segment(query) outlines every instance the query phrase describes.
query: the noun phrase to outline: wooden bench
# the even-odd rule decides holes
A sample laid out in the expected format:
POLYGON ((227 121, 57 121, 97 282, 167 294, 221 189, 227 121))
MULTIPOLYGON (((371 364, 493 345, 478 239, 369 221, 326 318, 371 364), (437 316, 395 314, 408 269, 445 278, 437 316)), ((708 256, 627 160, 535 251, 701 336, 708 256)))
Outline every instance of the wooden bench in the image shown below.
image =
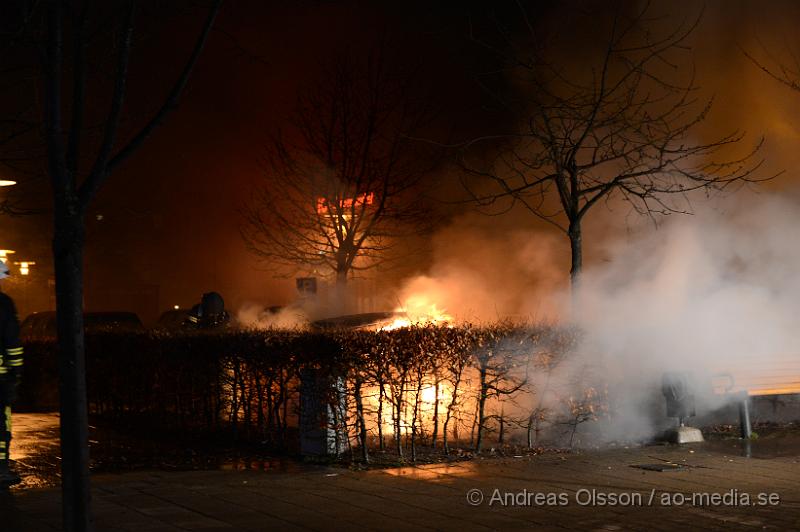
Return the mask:
POLYGON ((787 394, 800 394, 800 355, 784 355, 779 357, 771 357, 765 360, 757 358, 734 361, 729 365, 724 373, 717 373, 712 376, 712 388, 716 394, 735 394, 741 397, 739 405, 741 438, 750 438, 752 433, 750 419, 749 403, 750 397, 782 395, 787 394))

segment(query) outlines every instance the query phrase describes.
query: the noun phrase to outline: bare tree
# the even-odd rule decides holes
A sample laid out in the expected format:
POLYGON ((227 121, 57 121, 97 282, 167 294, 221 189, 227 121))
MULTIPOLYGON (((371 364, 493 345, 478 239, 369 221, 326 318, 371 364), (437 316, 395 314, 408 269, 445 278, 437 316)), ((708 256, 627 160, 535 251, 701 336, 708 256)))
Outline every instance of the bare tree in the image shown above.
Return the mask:
POLYGON ((88 432, 83 317, 83 260, 86 212, 97 193, 113 172, 135 152, 175 107, 200 54, 221 4, 221 0, 215 0, 189 58, 160 108, 130 137, 120 142, 120 122, 125 101, 129 61, 133 38, 136 1, 125 2, 122 9, 114 12, 113 22, 116 57, 110 106, 104 120, 99 144, 91 155, 87 155, 83 141, 87 131, 84 121, 87 111, 87 52, 94 36, 89 32, 90 9, 88 5, 51 1, 43 4, 45 46, 43 55, 44 87, 43 118, 48 170, 53 196, 54 220, 53 254, 56 276, 56 301, 58 330, 62 464, 62 485, 64 530, 83 531, 93 529, 89 501, 88 432), (71 81, 71 98, 65 101, 62 96, 65 80, 71 81), (71 117, 66 127, 64 112, 71 117), (68 33, 64 29, 65 21, 70 24, 68 33), (68 41, 73 53, 67 55, 68 41), (69 68, 64 69, 65 57, 69 68))
POLYGON ((428 124, 428 114, 413 90, 413 78, 389 71, 384 47, 376 47, 363 62, 344 56, 326 69, 323 79, 299 98, 292 119, 292 128, 272 140, 265 158, 265 180, 243 210, 242 236, 249 249, 273 266, 318 269, 335 277, 337 284, 344 285, 351 273, 387 263, 389 253, 402 237, 418 234, 430 225, 430 217, 421 199, 421 186, 436 162, 424 150, 431 149, 409 138, 428 124))
MULTIPOLYGON (((571 246, 571 282, 575 287, 583 265, 583 223, 594 206, 621 197, 638 213, 650 216, 691 212, 690 193, 694 191, 720 191, 745 182, 758 180, 753 176, 760 163, 752 160, 756 147, 743 155, 734 153, 743 136, 739 131, 705 141, 699 127, 708 116, 712 101, 698 98, 693 72, 682 73, 678 64, 700 17, 663 31, 649 27, 664 24, 651 16, 647 5, 630 17, 617 12, 612 18, 600 44, 566 61, 552 58, 563 51, 557 46, 529 46, 533 50, 528 57, 509 56, 505 49, 495 48, 509 65, 521 101, 503 97, 501 102, 521 118, 513 134, 475 139, 464 146, 463 159, 468 175, 480 177, 466 185, 479 205, 486 207, 521 204, 534 215, 567 235, 571 246), (502 140, 505 146, 489 169, 470 160, 471 149, 477 144, 502 140)), ((526 27, 534 41, 541 43, 531 23, 526 27)), ((592 24, 603 28, 600 16, 592 24)))
POLYGON ((759 42, 761 53, 757 54, 748 50, 742 49, 742 53, 758 68, 774 80, 796 92, 800 92, 800 59, 787 43, 784 47, 786 54, 790 57, 791 61, 787 62, 783 61, 775 56, 765 45, 759 42), (763 56, 763 59, 758 58, 757 55, 763 56))
MULTIPOLYGON (((464 371, 468 366, 471 355, 469 351, 461 349, 454 349, 446 355, 444 364, 447 371, 446 378, 451 388, 451 396, 446 408, 446 412, 442 430, 443 441, 442 442, 442 447, 445 453, 449 453, 449 442, 448 430, 458 407, 462 392, 461 387, 464 380, 464 371)), ((457 438, 455 438, 458 445, 457 438)))
POLYGON ((475 424, 477 428, 477 433, 475 443, 475 452, 481 452, 485 435, 488 428, 488 419, 498 419, 502 430, 505 421, 501 415, 487 413, 487 401, 493 398, 501 405, 504 398, 512 396, 524 388, 528 383, 527 364, 524 374, 520 374, 517 362, 520 355, 520 346, 524 343, 524 338, 513 338, 513 324, 502 324, 494 329, 484 331, 480 338, 479 344, 474 353, 475 366, 478 371, 479 381, 475 424))

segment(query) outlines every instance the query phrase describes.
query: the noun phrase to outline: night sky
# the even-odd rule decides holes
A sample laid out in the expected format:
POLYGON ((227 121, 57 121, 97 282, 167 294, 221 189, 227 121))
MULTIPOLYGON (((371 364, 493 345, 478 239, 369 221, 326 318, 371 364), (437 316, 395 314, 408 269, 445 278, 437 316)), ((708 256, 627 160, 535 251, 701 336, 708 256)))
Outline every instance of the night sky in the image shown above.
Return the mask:
MULTIPOLYGON (((518 32, 522 27, 515 2, 261 2, 227 1, 178 108, 135 156, 116 173, 99 195, 88 216, 87 307, 93 310, 133 309, 148 320, 175 304, 190 305, 206 290, 220 291, 234 309, 246 300, 280 305, 293 299, 293 280, 276 279, 245 249, 239 234, 239 209, 263 174, 259 159, 269 135, 284 127, 298 91, 319 79, 321 65, 338 51, 367 49, 378 36, 387 36, 399 60, 419 67, 438 113, 437 131, 442 141, 456 141, 505 129, 511 121, 475 79, 499 79, 483 74, 499 70, 501 62, 469 36, 470 21, 476 34, 491 40, 497 24, 518 32)), ((798 49, 792 31, 800 11, 795 2, 713 1, 707 2, 701 25, 690 40, 699 83, 705 95, 715 95, 714 111, 704 131, 746 130, 750 143, 765 135, 765 172, 787 171, 767 188, 793 191, 796 180, 800 96, 763 75, 740 51, 745 48, 764 60, 787 57, 785 49, 798 49)), ((206 11, 198 7, 168 8, 169 16, 158 16, 161 3, 147 5, 135 43, 123 132, 157 107, 188 54, 206 11)), ((53 273, 48 261, 50 221, 47 213, 26 217, 1 217, 3 245, 39 262, 40 287, 53 273)), ((526 2, 526 11, 541 34, 575 34, 575 42, 582 43, 582 29, 571 21, 575 10, 595 9, 604 2, 526 2)), ((48 208, 48 189, 42 179, 17 178, 24 182, 13 193, 25 207, 48 208)), ((436 176, 439 197, 459 197, 457 169, 445 161, 436 176)), ((677 20, 697 15, 699 4, 687 1, 655 3, 656 10, 677 20)), ((44 293, 21 304, 24 312, 46 309, 49 303, 44 293)), ((441 205, 453 224, 468 214, 468 208, 441 205)), ((536 224, 530 219, 515 213, 495 225, 536 224)), ((393 276, 406 275, 427 265, 424 257, 393 276)), ((93 101, 102 112, 107 106, 99 90, 93 101)), ((102 63, 93 74, 102 88, 102 63)), ((608 224, 598 223, 593 231, 608 231, 608 224)))

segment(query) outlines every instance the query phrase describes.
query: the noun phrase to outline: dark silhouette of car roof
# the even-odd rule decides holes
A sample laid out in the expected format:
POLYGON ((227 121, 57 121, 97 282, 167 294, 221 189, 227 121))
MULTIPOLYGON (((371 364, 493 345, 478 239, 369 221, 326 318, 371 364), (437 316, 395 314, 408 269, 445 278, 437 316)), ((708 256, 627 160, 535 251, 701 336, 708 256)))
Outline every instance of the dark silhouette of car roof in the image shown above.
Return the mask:
POLYGON ((156 329, 174 330, 182 328, 188 316, 188 309, 176 309, 166 311, 161 314, 155 326, 156 329))
MULTIPOLYGON (((111 311, 109 312, 84 312, 84 328, 87 333, 106 331, 136 331, 144 329, 141 321, 134 312, 111 311)), ((56 313, 52 311, 34 313, 26 317, 20 325, 20 337, 24 340, 53 338, 57 335, 56 313)))
POLYGON ((405 312, 374 312, 359 314, 340 316, 312 321, 311 326, 317 329, 336 329, 340 328, 349 329, 357 329, 375 326, 392 320, 396 318, 406 316, 405 312))

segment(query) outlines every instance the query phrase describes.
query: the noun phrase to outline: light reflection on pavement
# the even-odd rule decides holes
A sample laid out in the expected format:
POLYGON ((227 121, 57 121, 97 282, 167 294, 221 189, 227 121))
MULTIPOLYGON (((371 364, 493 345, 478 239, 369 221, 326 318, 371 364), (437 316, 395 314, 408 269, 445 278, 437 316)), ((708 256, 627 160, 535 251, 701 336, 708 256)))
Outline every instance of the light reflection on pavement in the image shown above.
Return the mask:
MULTIPOLYGON (((217 469, 234 471, 247 470, 281 473, 303 471, 306 465, 288 458, 265 456, 258 453, 238 452, 225 446, 198 446, 192 449, 192 442, 167 439, 158 443, 90 425, 91 467, 92 472, 125 472, 139 470, 212 470, 217 469)), ((12 432, 11 455, 13 466, 23 481, 10 489, 19 490, 56 486, 60 484, 60 460, 59 415, 55 413, 13 413, 12 418, 12 432)))
MULTIPOLYGON (((246 470, 283 473, 302 472, 307 465, 291 459, 238 454, 214 446, 198 453, 189 448, 182 453, 190 456, 190 461, 180 454, 171 454, 158 447, 149 450, 143 458, 131 459, 132 450, 136 448, 148 450, 143 443, 123 436, 110 434, 91 427, 92 441, 92 470, 109 472, 157 469, 166 470, 246 470)), ((57 413, 14 413, 12 417, 12 432, 11 457, 22 480, 13 490, 58 486, 60 480, 59 417, 57 413)), ((729 435, 710 435, 706 443, 688 447, 690 454, 695 449, 727 457, 741 456, 754 459, 800 458, 800 427, 792 425, 774 429, 762 429, 760 438, 752 442, 740 440, 729 435)), ((478 462, 458 462, 432 464, 424 468, 416 467, 389 468, 384 471, 387 475, 436 482, 447 482, 454 477, 474 477, 478 475, 478 462)), ((183 445, 175 444, 176 448, 181 449, 183 445)))
POLYGON ((50 487, 58 484, 60 475, 59 418, 58 413, 39 413, 35 414, 21 413, 12 413, 12 432, 11 457, 15 464, 16 471, 22 477, 22 482, 11 489, 16 490, 43 487, 50 487))

